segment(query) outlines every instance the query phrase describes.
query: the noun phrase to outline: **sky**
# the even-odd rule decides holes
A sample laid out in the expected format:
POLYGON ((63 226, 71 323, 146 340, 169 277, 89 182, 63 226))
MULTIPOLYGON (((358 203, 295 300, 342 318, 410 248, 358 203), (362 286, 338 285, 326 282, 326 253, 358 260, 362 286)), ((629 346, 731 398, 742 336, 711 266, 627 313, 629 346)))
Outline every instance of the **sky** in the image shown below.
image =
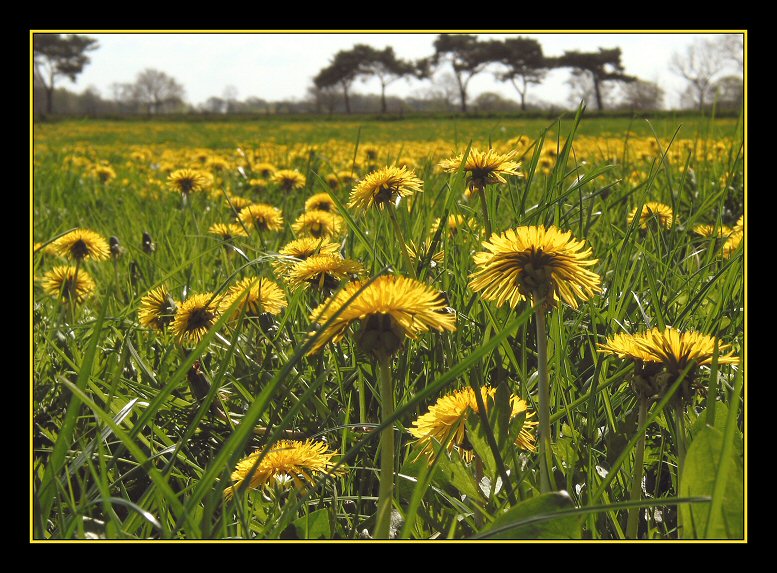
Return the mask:
MULTIPOLYGON (((137 73, 147 68, 157 69, 170 75, 185 87, 187 102, 198 105, 212 96, 223 96, 226 86, 234 86, 241 101, 251 96, 267 100, 303 98, 317 73, 328 64, 337 51, 349 49, 359 42, 381 48, 391 45, 399 58, 416 59, 431 55, 436 34, 334 34, 320 33, 278 34, 120 34, 87 34, 99 40, 99 48, 90 53, 91 62, 73 84, 66 79, 59 85, 79 92, 92 85, 105 97, 111 97, 111 84, 132 82, 137 73)), ((658 83, 666 92, 665 105, 672 108, 679 102, 679 94, 686 86, 685 81, 669 71, 668 62, 674 52, 681 52, 698 37, 721 37, 717 34, 520 34, 538 39, 546 56, 559 56, 566 50, 594 51, 600 48, 620 47, 626 73, 658 83)), ((542 85, 529 87, 529 100, 567 105, 569 89, 565 82, 570 72, 559 69, 549 73, 542 85)), ((493 73, 486 71, 472 78, 469 90, 470 102, 483 92, 494 92, 516 101, 519 95, 509 83, 496 81, 493 73)), ((390 84, 386 94, 399 96, 418 95, 430 86, 429 81, 403 80, 390 84)), ((365 82, 357 81, 351 91, 362 93, 379 93, 379 83, 374 79, 365 82)), ((513 37, 517 34, 477 34, 481 39, 513 37)))

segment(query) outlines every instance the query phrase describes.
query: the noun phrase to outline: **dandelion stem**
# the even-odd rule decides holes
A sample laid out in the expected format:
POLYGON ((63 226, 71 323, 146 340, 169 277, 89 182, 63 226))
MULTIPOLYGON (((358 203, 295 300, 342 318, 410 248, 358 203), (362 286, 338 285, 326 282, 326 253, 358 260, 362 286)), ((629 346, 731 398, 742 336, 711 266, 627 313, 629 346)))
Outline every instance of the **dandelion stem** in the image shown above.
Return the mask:
MULTIPOLYGON (((379 496, 377 510, 376 526, 374 538, 379 539, 388 539, 391 520, 394 476, 394 438, 393 425, 384 429, 381 438, 379 496)), ((380 382, 381 415, 383 422, 392 416, 394 411, 391 364, 390 355, 384 352, 378 352, 378 367, 380 382)))
MULTIPOLYGON (((630 501, 639 501, 641 498, 645 444, 645 433, 643 431, 636 445, 632 485, 630 495, 630 501)), ((639 515, 641 510, 640 508, 631 508, 628 513, 626 535, 628 539, 636 539, 638 534, 639 515)), ((648 398, 640 396, 639 401, 638 420, 637 424, 638 428, 642 428, 645 424, 647 416, 648 402, 648 398)))
POLYGON ((479 196, 484 218, 484 223, 486 235, 486 239, 490 238, 492 233, 491 221, 489 217, 487 201, 485 194, 484 187, 479 187, 477 190, 478 197, 479 196))
MULTIPOLYGON (((683 473, 684 461, 686 451, 684 413, 682 404, 679 401, 674 404, 675 424, 675 430, 677 446, 677 477, 676 481, 677 495, 681 495, 681 477, 683 473)), ((677 518, 678 539, 683 538, 683 527, 681 513, 678 507, 677 518)))
POLYGON ((400 243, 403 257, 406 266, 412 277, 417 279, 417 274, 415 266, 412 263, 408 253, 404 235, 400 227, 396 217, 395 208, 390 205, 387 208, 389 212, 392 225, 397 239, 400 243))
POLYGON ((539 405, 538 419, 539 423, 538 430, 538 449, 540 464, 540 488, 542 494, 551 491, 549 472, 551 465, 551 446, 549 400, 549 387, 547 371, 547 340, 544 310, 544 299, 534 296, 536 307, 537 342, 539 405))

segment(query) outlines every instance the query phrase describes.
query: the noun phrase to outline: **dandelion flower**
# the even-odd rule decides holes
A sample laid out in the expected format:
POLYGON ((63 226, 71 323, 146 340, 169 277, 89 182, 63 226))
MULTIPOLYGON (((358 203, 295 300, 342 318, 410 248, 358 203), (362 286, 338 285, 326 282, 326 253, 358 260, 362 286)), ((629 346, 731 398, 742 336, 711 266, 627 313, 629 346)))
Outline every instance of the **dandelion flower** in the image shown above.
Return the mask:
POLYGON ((51 251, 59 256, 79 260, 91 259, 97 261, 106 260, 110 258, 110 247, 107 241, 99 234, 90 230, 84 229, 76 229, 55 240, 51 245, 51 251))
MULTIPOLYGON (((477 227, 477 223, 472 219, 466 220, 463 215, 457 214, 448 215, 446 228, 451 236, 455 236, 461 228, 467 228, 474 231, 477 227)), ((436 234, 442 222, 440 218, 436 218, 433 222, 430 231, 430 236, 436 234)))
POLYGON ((108 183, 116 177, 116 173, 114 169, 109 165, 102 164, 98 164, 93 167, 92 172, 93 176, 98 179, 102 183, 108 183))
POLYGON ((194 345, 198 344, 206 333, 215 323, 219 316, 219 302, 211 292, 193 295, 178 307, 171 329, 180 344, 188 343, 194 345))
POLYGON ((205 191, 209 185, 210 179, 202 172, 190 169, 179 169, 170 174, 167 181, 170 190, 186 195, 198 192, 205 191))
POLYGON ((448 311, 446 301, 442 293, 427 285, 406 277, 385 275, 379 277, 356 296, 365 283, 360 281, 350 283, 315 309, 310 318, 311 322, 323 325, 341 309, 341 313, 319 335, 309 354, 316 354, 329 342, 338 343, 344 336, 349 326, 357 321, 360 325, 358 341, 362 349, 369 352, 380 352, 392 354, 401 348, 405 338, 417 339, 420 334, 431 329, 455 331, 456 315, 448 311), (347 304, 353 296, 354 300, 347 304))
POLYGON ((230 223, 226 224, 220 223, 215 223, 209 229, 209 233, 217 236, 226 241, 229 241, 236 237, 248 237, 247 233, 241 225, 230 223))
POLYGON ((253 171, 257 174, 264 179, 269 179, 276 172, 276 168, 273 164, 267 163, 259 163, 253 166, 253 171))
POLYGON ((173 320, 177 310, 178 305, 164 285, 150 291, 141 300, 138 314, 140 324, 145 327, 162 330, 173 320))
POLYGON ((599 260, 590 258, 593 250, 582 241, 575 240, 570 232, 564 232, 552 225, 548 228, 531 226, 518 228, 494 235, 482 245, 488 250, 474 255, 474 262, 478 268, 470 277, 470 287, 476 292, 483 291, 482 299, 496 301, 497 308, 507 301, 513 309, 520 301, 531 296, 550 304, 560 299, 574 308, 578 307, 577 298, 584 302, 601 290, 601 278, 586 268, 594 265, 599 260))
POLYGON ((727 237, 732 233, 732 229, 730 227, 723 225, 716 227, 714 225, 700 224, 693 227, 693 232, 705 238, 723 238, 727 237))
MULTIPOLYGON (((472 147, 463 168, 467 175, 468 189, 472 192, 483 189, 488 185, 499 183, 506 183, 505 175, 520 175, 519 163, 511 161, 517 152, 513 151, 506 154, 500 154, 491 148, 484 152, 472 147)), ((455 157, 441 161, 439 165, 444 172, 457 172, 463 160, 463 153, 455 157)))
POLYGON ((307 236, 315 238, 331 238, 341 236, 345 227, 344 220, 337 214, 333 212, 314 210, 304 212, 298 217, 292 226, 295 233, 303 237, 307 236))
POLYGON ((313 255, 298 263, 289 271, 288 282, 291 287, 305 287, 311 285, 321 290, 335 290, 343 280, 349 279, 353 275, 363 274, 366 270, 359 262, 344 258, 337 254, 320 254, 313 255))
POLYGON ((261 232, 266 231, 280 231, 283 227, 283 219, 282 212, 277 208, 267 204, 261 203, 250 205, 242 209, 239 213, 238 218, 246 228, 254 228, 261 232))
POLYGON ((722 252, 723 257, 728 258, 735 252, 741 243, 743 238, 743 231, 738 232, 733 232, 728 238, 724 244, 722 252))
POLYGON ((236 300, 240 300, 232 315, 232 320, 237 319, 242 312, 246 317, 258 317, 264 313, 275 315, 279 314, 287 305, 285 294, 277 284, 267 278, 252 278, 248 277, 237 282, 227 290, 219 305, 221 313, 226 313, 236 300))
POLYGON ((354 209, 362 214, 375 205, 381 209, 388 203, 394 203, 398 198, 410 196, 415 193, 423 191, 423 183, 413 172, 405 167, 386 167, 369 174, 356 185, 351 192, 348 207, 354 209))
POLYGON ((743 233, 744 231, 744 215, 741 215, 734 226, 732 231, 736 233, 743 233))
MULTIPOLYGON (((429 409, 427 413, 420 416, 413 422, 409 432, 417 439, 417 443, 422 446, 421 453, 427 456, 430 463, 434 461, 436 446, 445 444, 448 452, 452 452, 456 447, 468 463, 472 461, 472 451, 465 448, 466 421, 470 412, 479 412, 475 391, 470 387, 447 394, 440 398, 429 409)), ((511 396, 512 418, 525 413, 523 424, 514 444, 525 450, 536 452, 534 430, 537 422, 531 420, 535 413, 529 413, 527 403, 516 396, 511 396)), ((480 388, 484 405, 488 408, 489 400, 495 397, 496 389, 485 386, 480 388)))
POLYGON ((246 479, 250 479, 248 487, 252 489, 276 485, 282 487, 291 482, 300 490, 304 489, 306 484, 315 485, 315 474, 341 475, 346 471, 343 465, 334 470, 336 463, 331 460, 339 452, 328 450, 328 445, 324 442, 309 439, 303 442, 296 440, 280 440, 263 457, 260 449, 241 460, 230 477, 235 483, 224 490, 225 499, 230 499, 246 479))
POLYGON ((60 265, 45 273, 42 279, 42 287, 44 292, 49 295, 55 297, 64 302, 73 301, 78 304, 82 303, 94 294, 96 287, 95 283, 91 276, 83 269, 78 269, 74 266, 64 265, 60 265))
POLYGON ((336 211, 336 205, 329 193, 323 192, 314 195, 307 199, 304 207, 306 211, 314 211, 312 210, 332 212, 336 211))
POLYGON ((280 187, 283 191, 291 191, 301 189, 305 187, 306 181, 305 176, 295 170, 284 169, 275 172, 271 177, 271 181, 280 187))
MULTIPOLYGON (((669 371, 678 374, 694 359, 697 365, 711 365, 716 341, 716 339, 711 336, 692 331, 683 332, 670 327, 663 330, 655 328, 636 338, 636 342, 642 351, 646 353, 648 361, 663 363, 669 371)), ((739 358, 732 353, 723 354, 730 348, 730 344, 718 343, 718 364, 735 364, 739 362, 739 358)))
MULTIPOLYGON (((659 202, 648 202, 643 205, 639 215, 639 225, 641 229, 648 229, 651 220, 655 220, 659 226, 667 229, 671 227, 674 221, 674 217, 671 207, 659 202)), ((629 214, 626 222, 630 225, 637 213, 638 208, 635 207, 629 214)))
POLYGON ((238 212, 253 203, 250 199, 238 196, 232 196, 227 199, 229 200, 225 199, 224 204, 229 210, 233 209, 238 212))
POLYGON ((339 254, 341 246, 326 239, 310 237, 301 237, 290 242, 282 248, 279 252, 280 257, 272 263, 275 271, 277 275, 286 275, 298 262, 302 261, 315 254, 328 254, 332 255, 339 254))
POLYGON ((441 249, 430 255, 431 243, 431 239, 427 239, 427 240, 417 245, 412 241, 408 241, 407 246, 409 256, 412 262, 417 264, 429 258, 430 261, 436 264, 442 263, 444 259, 444 250, 441 249))

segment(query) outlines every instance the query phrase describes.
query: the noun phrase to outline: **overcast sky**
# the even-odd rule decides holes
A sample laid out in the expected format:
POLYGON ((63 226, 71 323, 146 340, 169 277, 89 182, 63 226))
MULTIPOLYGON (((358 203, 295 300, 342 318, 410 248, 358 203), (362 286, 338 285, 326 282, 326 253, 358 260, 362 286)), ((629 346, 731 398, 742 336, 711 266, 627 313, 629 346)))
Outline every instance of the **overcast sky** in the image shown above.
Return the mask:
MULTIPOLYGON (((314 76, 327 64, 336 52, 362 42, 380 48, 391 45, 400 58, 415 59, 431 55, 436 34, 279 34, 88 34, 98 39, 100 48, 90 53, 91 62, 73 85, 63 79, 60 86, 79 91, 93 85, 106 97, 111 97, 110 85, 116 82, 132 82, 138 72, 146 68, 155 68, 173 76, 186 88, 186 100, 196 105, 213 96, 222 96, 226 86, 235 86, 239 100, 253 96, 268 100, 303 98, 314 76)), ((697 37, 714 37, 720 35, 708 34, 521 34, 538 39, 546 56, 559 56, 566 50, 594 51, 599 48, 621 47, 625 72, 660 84, 666 92, 665 104, 671 107, 677 104, 679 93, 687 84, 667 69, 672 52, 682 51, 697 37)), ((561 104, 567 104, 569 88, 565 83, 569 71, 553 70, 541 85, 530 87, 529 99, 561 104)), ((494 92, 516 100, 518 96, 511 84, 496 81, 492 73, 484 71, 471 80, 469 92, 472 101, 482 92, 494 92)), ((388 87, 387 93, 402 96, 418 94, 430 85, 428 81, 399 80, 388 87)), ((377 80, 354 83, 353 92, 380 93, 377 80)), ((511 37, 519 34, 478 34, 482 39, 511 37)))

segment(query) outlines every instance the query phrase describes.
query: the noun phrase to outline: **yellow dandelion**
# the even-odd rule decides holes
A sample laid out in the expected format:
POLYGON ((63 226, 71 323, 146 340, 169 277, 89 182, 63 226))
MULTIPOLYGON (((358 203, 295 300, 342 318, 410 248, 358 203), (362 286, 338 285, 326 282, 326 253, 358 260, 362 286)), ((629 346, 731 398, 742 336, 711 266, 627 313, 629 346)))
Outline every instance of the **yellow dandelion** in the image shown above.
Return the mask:
POLYGON ((253 178, 248 181, 248 186, 250 190, 255 193, 259 193, 266 190, 268 183, 266 179, 253 178))
MULTIPOLYGON (((516 151, 511 151, 506 154, 497 153, 493 148, 484 152, 472 147, 463 168, 466 173, 468 189, 472 192, 484 189, 488 185, 499 183, 506 183, 505 175, 520 176, 519 163, 511 161, 515 155, 516 151)), ((445 172, 457 172, 463 161, 463 153, 455 157, 440 162, 439 166, 445 172)))
POLYGON ((369 174, 354 187, 350 195, 348 206, 363 214, 374 205, 381 209, 388 203, 395 203, 399 198, 409 196, 415 193, 423 191, 423 182, 417 177, 413 171, 403 167, 387 167, 369 174))
MULTIPOLYGON (((462 215, 458 214, 450 214, 447 219, 447 223, 446 227, 450 236, 454 236, 458 233, 460 229, 468 229, 473 231, 477 229, 477 223, 473 218, 467 219, 462 215)), ((441 223, 441 218, 436 218, 433 222, 430 231, 430 236, 436 235, 441 223)))
POLYGON ((342 281, 364 273, 365 269, 359 262, 341 257, 339 254, 318 254, 309 257, 293 266, 288 275, 288 282, 291 287, 307 287, 311 285, 321 290, 335 290, 342 281))
POLYGON ((93 295, 96 289, 95 283, 89 273, 82 269, 78 269, 74 266, 64 265, 60 265, 45 273, 42 278, 41 285, 45 293, 64 302, 72 301, 78 304, 80 304, 93 295))
POLYGON ((271 178, 276 171, 276 167, 272 164, 264 162, 254 165, 252 170, 259 175, 262 179, 267 179, 271 178))
POLYGON ((335 190, 340 186, 340 182, 336 174, 329 173, 325 177, 325 181, 330 189, 335 190))
POLYGON ((498 307, 507 301, 513 308, 522 300, 530 296, 549 304, 561 299, 574 308, 578 307, 577 300, 585 301, 601 290, 601 277, 586 268, 595 265, 599 260, 591 258, 592 249, 583 242, 573 238, 571 232, 564 232, 552 225, 548 228, 531 226, 518 228, 494 235, 482 245, 488 250, 474 255, 474 262, 478 268, 470 277, 470 287, 476 292, 483 291, 482 298, 486 300, 496 301, 498 307))
POLYGON ((231 196, 228 200, 224 199, 224 205, 229 209, 233 209, 238 212, 242 209, 254 203, 249 199, 237 196, 231 196))
POLYGON ((256 278, 247 277, 237 282, 229 288, 219 304, 221 313, 225 313, 236 300, 240 300, 230 319, 236 320, 242 312, 245 317, 255 318, 264 313, 278 315, 287 305, 286 297, 282 289, 274 282, 264 277, 256 278))
POLYGON ((219 316, 219 302, 211 292, 193 295, 178 307, 171 328, 172 332, 180 344, 189 344, 194 345, 198 344, 206 333, 215 323, 219 316))
POLYGON ((328 445, 324 442, 309 439, 303 442, 295 440, 281 440, 265 453, 256 451, 239 462, 230 478, 235 483, 224 490, 224 497, 229 500, 247 479, 249 480, 248 488, 254 489, 262 487, 284 487, 292 482, 299 490, 304 490, 306 484, 315 485, 315 474, 342 475, 347 470, 343 465, 334 470, 335 462, 331 459, 339 453, 328 449, 328 445))
POLYGON ((722 253, 723 257, 728 258, 734 253, 742 242, 744 233, 742 232, 733 232, 726 241, 723 246, 722 253))
POLYGON ((306 181, 305 176, 296 170, 283 169, 275 172, 271 177, 271 181, 285 191, 291 191, 301 189, 305 187, 306 181))
POLYGON ((248 236, 244 228, 239 224, 227 223, 229 224, 217 223, 210 226, 209 233, 217 236, 226 241, 230 241, 236 237, 246 237, 248 236))
POLYGON ((99 234, 93 231, 86 229, 76 229, 55 240, 51 245, 51 251, 59 256, 80 260, 90 259, 97 261, 106 260, 110 258, 110 247, 107 241, 99 234))
POLYGON ((302 237, 287 243, 278 253, 282 256, 273 262, 273 267, 277 275, 286 275, 298 262, 302 261, 315 254, 325 254, 334 255, 339 254, 340 249, 340 245, 323 238, 306 237, 302 237))
POLYGON ((96 178, 102 183, 107 183, 116 178, 116 173, 114 169, 109 165, 102 164, 98 164, 93 167, 92 171, 92 175, 96 178))
POLYGON ((330 239, 341 236, 344 232, 345 224, 344 220, 336 213, 327 211, 311 210, 303 213, 298 217, 292 226, 293 231, 298 235, 303 237, 324 238, 330 239))
POLYGON ((700 224, 693 227, 693 232, 705 238, 722 238, 727 237, 732 233, 732 229, 728 226, 722 225, 719 228, 714 225, 700 224))
POLYGON ((631 359, 637 361, 651 361, 651 356, 638 344, 639 336, 623 333, 618 333, 609 338, 605 343, 597 344, 599 353, 611 354, 623 359, 631 359))
MULTIPOLYGON (((662 203, 656 202, 648 202, 643 205, 639 215, 639 225, 641 229, 648 229, 650 221, 656 221, 659 226, 667 229, 671 227, 674 221, 674 216, 671 207, 662 203)), ((637 213, 636 207, 628 214, 627 223, 630 225, 637 213)))
POLYGON ((351 171, 344 170, 337 172, 336 176, 340 183, 344 186, 350 186, 356 183, 357 179, 351 171))
POLYGON ((178 304, 172 297, 167 288, 163 285, 151 291, 141 298, 138 315, 140 324, 145 327, 162 330, 173 320, 177 310, 178 304))
POLYGON ((204 173, 196 170, 188 169, 179 169, 171 173, 167 180, 168 188, 173 191, 186 195, 193 193, 205 191, 210 183, 210 178, 204 173))
POLYGON ((316 354, 329 342, 338 343, 344 336, 349 326, 355 322, 361 324, 357 340, 362 349, 368 352, 382 352, 392 354, 401 348, 405 338, 417 339, 420 334, 432 329, 455 331, 456 314, 448 310, 445 298, 441 292, 416 280, 399 276, 385 275, 377 278, 358 295, 354 296, 364 286, 364 282, 351 282, 315 309, 310 318, 311 322, 323 325, 341 309, 341 313, 319 335, 309 354, 316 354))
POLYGON ((243 208, 239 213, 238 218, 248 230, 254 228, 261 232, 266 231, 281 231, 284 223, 282 213, 279 209, 268 204, 261 203, 257 204, 253 204, 243 208))
MULTIPOLYGON (((430 406, 428 412, 415 419, 409 431, 416 439, 421 448, 420 454, 426 455, 430 464, 434 461, 437 447, 444 444, 448 452, 457 449, 467 462, 472 462, 473 452, 465 447, 466 421, 470 412, 479 412, 475 391, 470 387, 444 395, 430 406)), ((536 451, 534 431, 537 422, 530 420, 535 416, 535 412, 529 412, 527 403, 516 396, 511 396, 511 419, 521 414, 525 414, 522 427, 515 441, 516 446, 533 452, 536 451)), ((480 389, 484 405, 488 408, 489 399, 494 400, 496 389, 485 386, 480 389)))
POLYGON ((307 199, 304 207, 306 212, 315 210, 319 211, 336 212, 336 205, 329 193, 323 192, 314 195, 307 199))
POLYGON ((419 262, 426 261, 428 257, 432 263, 439 264, 444 261, 444 250, 442 249, 435 252, 429 257, 431 246, 431 237, 418 245, 412 241, 407 241, 407 251, 412 262, 418 264, 419 262))
POLYGON ((732 230, 733 232, 738 233, 743 233, 744 231, 744 215, 741 215, 738 219, 732 230))

